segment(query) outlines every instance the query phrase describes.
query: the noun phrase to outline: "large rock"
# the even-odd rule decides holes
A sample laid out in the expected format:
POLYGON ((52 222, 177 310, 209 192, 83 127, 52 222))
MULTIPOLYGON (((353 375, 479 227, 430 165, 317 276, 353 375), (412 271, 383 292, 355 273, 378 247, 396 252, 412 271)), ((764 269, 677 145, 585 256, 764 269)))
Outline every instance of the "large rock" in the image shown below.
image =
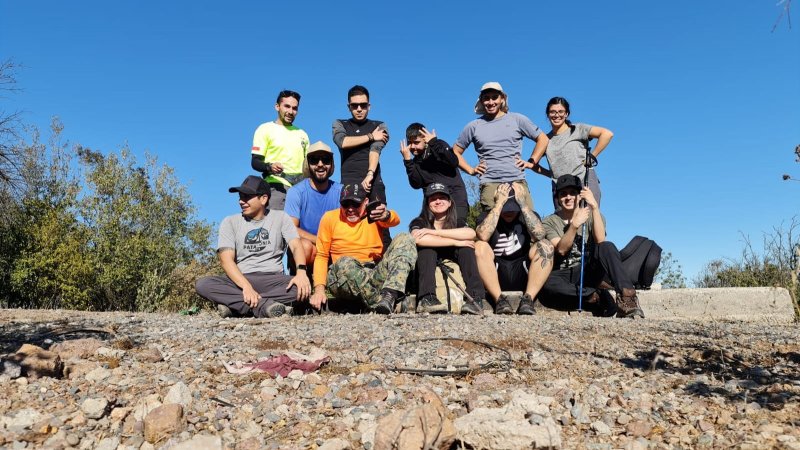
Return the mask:
POLYGON ((190 406, 192 402, 192 396, 188 387, 182 382, 176 382, 169 390, 163 401, 164 404, 171 404, 169 403, 179 404, 186 408, 190 406))
POLYGON ((178 404, 167 404, 159 407, 148 413, 144 420, 144 434, 147 441, 153 444, 160 442, 168 438, 173 434, 182 430, 184 426, 183 407, 178 404))
POLYGON ((105 398, 87 398, 81 405, 81 409, 86 416, 87 417, 93 419, 99 419, 103 417, 106 413, 108 411, 109 403, 105 398))
POLYGON ((706 288, 670 289, 643 291, 637 292, 647 319, 715 320, 756 321, 764 321, 776 323, 792 323, 796 317, 789 291, 783 288, 761 287, 751 288, 706 288))
POLYGON ((456 437, 455 429, 440 398, 432 390, 426 390, 422 392, 423 405, 406 410, 396 411, 380 419, 377 425, 373 449, 377 450, 402 449, 449 449, 456 437))
POLYGON ((549 408, 552 398, 533 395, 517 389, 513 394, 511 402, 503 408, 478 408, 466 415, 456 419, 455 424, 459 440, 475 449, 489 449, 506 450, 535 448, 540 449, 557 449, 561 447, 561 432, 551 415, 549 408))
POLYGON ((45 350, 40 347, 29 344, 23 344, 17 352, 9 358, 20 365, 24 374, 30 378, 49 377, 60 378, 63 374, 64 365, 58 354, 45 350))
POLYGON ((65 341, 55 344, 50 347, 50 351, 57 353, 63 360, 68 360, 72 358, 80 358, 84 359, 94 355, 99 348, 104 345, 102 341, 94 338, 84 338, 65 341))

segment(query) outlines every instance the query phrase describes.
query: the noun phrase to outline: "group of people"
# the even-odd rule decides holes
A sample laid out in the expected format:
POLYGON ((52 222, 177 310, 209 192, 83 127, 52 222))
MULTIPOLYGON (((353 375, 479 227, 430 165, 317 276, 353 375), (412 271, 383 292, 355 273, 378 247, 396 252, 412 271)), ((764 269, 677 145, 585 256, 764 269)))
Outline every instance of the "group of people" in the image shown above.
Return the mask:
POLYGON ((364 86, 352 86, 347 95, 350 118, 333 121, 332 140, 339 150, 341 183, 333 182, 334 152, 321 140, 310 145, 307 133, 293 124, 299 109, 300 93, 281 90, 275 104, 277 118, 258 127, 253 138, 251 166, 262 175, 252 175, 228 191, 238 193, 241 212, 225 218, 221 224, 217 251, 225 276, 201 278, 196 285, 198 294, 216 303, 223 316, 251 314, 259 318, 285 315, 289 306, 296 310, 318 311, 323 309, 384 314, 407 310, 406 294, 415 294, 417 312, 447 312, 449 302, 437 295, 436 269, 446 261, 458 267, 463 284, 456 283, 465 295, 459 313, 476 315, 491 307, 498 314, 534 315, 536 300, 567 308, 578 299, 598 313, 623 317, 644 317, 632 282, 624 272, 618 249, 606 239, 605 219, 600 210, 600 183, 590 162, 605 149, 614 135, 608 129, 569 121, 569 103, 562 97, 551 98, 545 110, 552 129, 545 134, 528 117, 508 110, 508 96, 499 83, 490 81, 481 87, 474 111, 479 117, 467 124, 452 147, 421 123, 409 124, 400 151, 411 188, 424 190, 420 215, 409 223, 409 232, 390 237, 389 229, 401 223, 397 213, 387 208, 386 189, 381 175, 380 156, 390 136, 386 123, 368 118, 370 107, 369 91, 364 86), (535 212, 525 176, 526 169, 552 178, 555 213, 543 219, 535 212), (481 211, 474 229, 467 225, 469 206, 462 172, 479 178, 481 211), (462 155, 472 145, 480 162, 473 168, 462 155), (522 156, 524 137, 536 142, 530 158, 522 156), (512 291, 524 292, 515 309, 507 294, 512 291), (287 248, 290 275, 284 274, 282 263, 287 248), (549 168, 539 165, 545 157, 549 168))

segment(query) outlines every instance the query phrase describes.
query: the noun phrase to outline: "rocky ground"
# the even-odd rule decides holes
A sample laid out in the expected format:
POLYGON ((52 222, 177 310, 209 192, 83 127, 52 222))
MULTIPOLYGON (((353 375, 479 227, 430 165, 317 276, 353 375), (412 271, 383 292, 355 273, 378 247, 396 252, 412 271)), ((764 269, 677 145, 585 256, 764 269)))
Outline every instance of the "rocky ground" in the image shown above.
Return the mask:
POLYGON ((586 315, 521 317, 507 316, 462 317, 425 315, 284 317, 276 319, 222 319, 208 312, 192 316, 148 314, 4 310, 0 312, 0 448, 173 448, 196 449, 321 448, 325 449, 436 448, 753 448, 799 448, 800 347, 796 325, 608 319, 586 315), (260 360, 292 350, 307 354, 315 346, 328 353, 331 361, 312 373, 295 372, 274 378, 261 372, 240 375, 228 373, 222 362, 260 360))

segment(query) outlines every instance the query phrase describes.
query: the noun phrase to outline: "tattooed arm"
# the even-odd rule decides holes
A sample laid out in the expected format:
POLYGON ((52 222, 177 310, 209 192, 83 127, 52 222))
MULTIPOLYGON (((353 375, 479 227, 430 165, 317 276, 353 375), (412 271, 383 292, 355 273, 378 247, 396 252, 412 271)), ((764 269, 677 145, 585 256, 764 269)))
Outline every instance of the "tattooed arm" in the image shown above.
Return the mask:
POLYGON ((476 234, 478 239, 485 242, 488 242, 495 230, 503 208, 509 196, 510 184, 501 184, 498 187, 494 197, 495 203, 494 207, 489 211, 484 219, 476 228, 476 234))
POLYGON ((533 241, 542 241, 545 237, 545 230, 540 218, 528 205, 528 198, 530 194, 525 186, 520 183, 515 182, 513 185, 516 198, 521 210, 521 217, 527 228, 527 230, 533 241))

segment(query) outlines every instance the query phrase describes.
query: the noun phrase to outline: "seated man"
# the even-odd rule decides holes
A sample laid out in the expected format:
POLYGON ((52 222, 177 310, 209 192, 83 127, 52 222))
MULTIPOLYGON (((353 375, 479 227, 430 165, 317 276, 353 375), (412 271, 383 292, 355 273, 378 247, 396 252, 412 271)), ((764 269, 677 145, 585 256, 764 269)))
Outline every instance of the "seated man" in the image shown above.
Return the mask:
POLYGON ((479 240, 475 245, 479 272, 488 294, 496 300, 495 314, 513 314, 512 306, 503 291, 525 291, 516 312, 522 315, 535 315, 534 300, 552 269, 553 263, 553 245, 545 239, 545 232, 539 217, 529 206, 531 201, 524 185, 515 182, 500 184, 495 192, 493 205, 489 211, 479 215, 476 233, 479 240))
POLYGON ((413 123, 406 129, 407 146, 405 141, 401 142, 401 153, 411 188, 421 189, 431 184, 438 183, 442 184, 448 188, 455 208, 459 227, 465 226, 469 208, 466 189, 458 165, 458 158, 446 141, 437 138, 435 132, 429 132, 421 123, 413 123))
POLYGON ((403 298, 407 278, 416 261, 417 253, 414 239, 407 233, 397 235, 383 255, 381 236, 384 231, 399 224, 400 220, 396 212, 387 210, 382 204, 369 213, 372 221, 365 220, 366 216, 367 193, 361 184, 344 185, 341 192, 340 209, 325 212, 319 226, 316 246, 317 252, 313 269, 314 291, 310 300, 311 306, 319 309, 327 300, 325 291, 326 283, 331 294, 339 300, 350 302, 350 306, 367 307, 379 314, 390 314, 394 309, 395 303, 403 298), (333 263, 328 267, 329 258, 333 263))
POLYGON ((287 193, 285 211, 297 227, 305 255, 305 261, 313 262, 316 254, 316 237, 322 215, 326 212, 338 208, 341 189, 341 185, 330 179, 334 171, 333 153, 329 146, 320 141, 310 145, 303 168, 303 173, 307 178, 290 188, 287 193))
POLYGON ((623 267, 619 252, 613 243, 605 240, 605 219, 601 213, 599 206, 590 189, 584 187, 577 176, 568 174, 559 177, 556 182, 556 194, 559 202, 560 210, 544 219, 544 225, 547 239, 555 246, 555 269, 544 285, 543 292, 549 298, 560 300, 568 299, 577 300, 580 278, 581 242, 583 238, 580 233, 585 222, 588 237, 584 250, 584 289, 581 295, 587 298, 588 305, 599 303, 600 294, 595 290, 610 283, 617 292, 616 304, 618 311, 617 315, 623 317, 645 316, 639 305, 636 292, 623 267), (586 207, 578 206, 581 200, 585 201, 586 207))
POLYGON ((236 314, 242 316, 252 314, 256 317, 278 317, 286 312, 286 306, 297 300, 304 300, 309 296, 311 288, 306 272, 304 255, 295 226, 283 211, 265 209, 269 202, 270 186, 260 177, 248 176, 239 187, 230 187, 229 192, 238 192, 241 213, 226 217, 220 225, 217 253, 226 276, 205 277, 198 280, 196 286, 197 294, 216 303, 223 318, 236 314), (282 261, 287 245, 296 255, 297 275, 293 277, 283 273, 282 261))

